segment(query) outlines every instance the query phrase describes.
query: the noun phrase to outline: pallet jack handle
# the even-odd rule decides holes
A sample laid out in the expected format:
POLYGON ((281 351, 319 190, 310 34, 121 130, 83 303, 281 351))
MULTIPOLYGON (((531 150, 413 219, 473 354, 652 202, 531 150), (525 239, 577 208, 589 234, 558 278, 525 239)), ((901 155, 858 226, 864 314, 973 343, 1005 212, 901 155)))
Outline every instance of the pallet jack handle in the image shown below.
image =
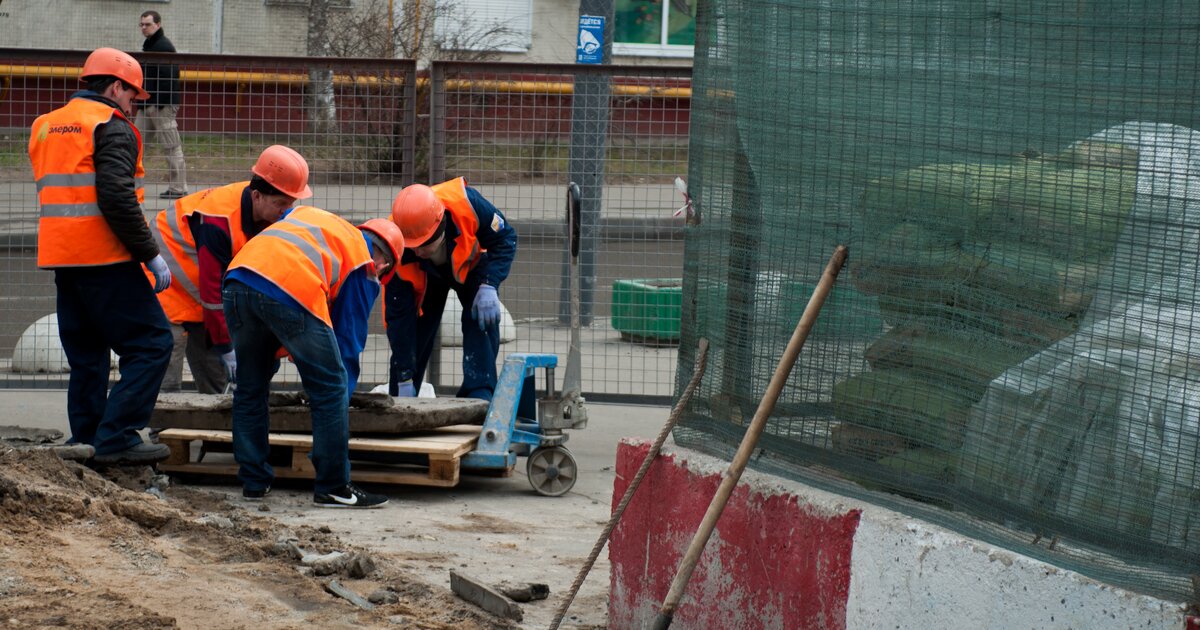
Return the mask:
POLYGON ((581 220, 581 189, 577 183, 572 182, 568 185, 566 213, 569 236, 570 254, 573 261, 579 257, 580 250, 581 232, 580 224, 581 220))
MULTIPOLYGON (((577 183, 572 182, 567 186, 566 205, 566 216, 568 231, 570 258, 569 272, 570 276, 570 345, 567 359, 562 391, 564 400, 582 399, 581 350, 581 283, 579 271, 579 261, 581 234, 581 189, 577 183)), ((578 411, 582 411, 582 403, 580 403, 578 411)))

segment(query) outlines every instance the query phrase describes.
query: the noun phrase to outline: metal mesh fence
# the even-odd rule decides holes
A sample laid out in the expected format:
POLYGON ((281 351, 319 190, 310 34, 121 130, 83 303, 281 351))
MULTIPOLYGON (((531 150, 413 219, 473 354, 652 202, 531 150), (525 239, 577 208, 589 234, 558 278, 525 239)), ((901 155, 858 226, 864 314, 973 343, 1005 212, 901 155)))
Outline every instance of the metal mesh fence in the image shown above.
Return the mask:
POLYGON ((1200 135, 1196 109, 1200 71, 1200 8, 1195 3, 1138 1, 792 2, 718 0, 699 7, 690 176, 699 217, 686 234, 683 331, 677 387, 682 387, 699 335, 713 340, 712 366, 677 438, 681 444, 724 455, 740 439, 823 265, 837 243, 850 244, 851 261, 823 312, 767 429, 758 466, 807 479, 834 470, 840 479, 918 500, 878 499, 1057 564, 1165 597, 1192 599, 1191 575, 1200 559, 1200 382, 1195 371, 1200 201, 1200 135))
MULTIPOLYGON (((181 138, 189 193, 250 179, 250 168, 262 150, 273 143, 291 146, 308 159, 315 196, 305 202, 334 211, 353 222, 386 215, 398 186, 412 181, 415 157, 417 81, 414 62, 164 54, 137 54, 144 65, 167 64, 178 66, 183 103, 176 116, 181 138)), ((55 311, 53 273, 36 269, 37 200, 27 153, 29 129, 36 116, 61 106, 82 86, 77 77, 87 52, 44 51, 0 49, 0 80, 4 85, 0 100, 0 255, 7 277, 0 290, 4 315, 0 329, 0 356, 12 358, 5 381, 11 387, 64 387, 67 366, 58 344, 55 320, 47 320, 55 311)), ((174 202, 160 197, 169 190, 168 166, 162 136, 143 132, 147 215, 152 216, 174 202)), ((375 360, 383 365, 364 366, 364 382, 386 381, 386 351, 375 360)), ((285 366, 280 381, 298 382, 296 374, 285 366)), ((372 324, 382 331, 381 317, 375 316, 372 324)))
MULTIPOLYGON (((189 192, 249 179, 249 169, 262 149, 277 142, 297 149, 310 163, 315 205, 356 221, 388 215, 394 194, 413 181, 434 183, 462 175, 504 213, 519 233, 520 245, 513 271, 499 292, 507 311, 501 352, 556 353, 565 362, 569 337, 566 287, 565 193, 573 176, 587 183, 591 212, 585 215, 585 265, 584 391, 589 397, 661 402, 669 399, 673 385, 681 290, 682 219, 671 216, 682 200, 672 181, 686 172, 690 69, 601 68, 517 64, 437 63, 419 77, 414 62, 143 53, 142 63, 170 63, 180 69, 182 102, 178 115, 189 192), (585 106, 573 97, 578 72, 599 88, 585 106), (613 326, 613 287, 653 288, 653 295, 619 293, 618 328, 613 326), (588 127, 588 135, 572 131, 573 120, 588 127)), ((26 149, 30 125, 37 116, 62 105, 80 85, 76 77, 87 52, 0 49, 0 237, 0 262, 8 275, 0 290, 0 364, 12 355, 5 381, 11 387, 64 387, 66 366, 53 327, 44 322, 30 331, 28 349, 19 342, 23 332, 54 311, 53 273, 36 270, 36 197, 26 149)), ((462 378, 456 300, 449 300, 440 349, 430 367, 438 390, 454 392, 462 378)), ((145 137, 146 211, 167 209, 168 165, 159 137, 145 137)), ((362 386, 386 382, 389 354, 380 314, 376 312, 362 366, 362 386)), ((277 381, 295 385, 299 380, 286 364, 277 381)))
MULTIPOLYGON (((544 352, 565 357, 569 341, 565 217, 565 185, 573 180, 582 187, 582 244, 581 263, 583 334, 583 389, 591 396, 612 394, 664 401, 672 392, 679 318, 683 219, 671 216, 683 201, 672 182, 686 173, 691 69, 443 62, 432 67, 431 181, 463 176, 499 207, 518 230, 521 250, 501 294, 516 323, 516 338, 501 351, 544 352)), ((461 376, 460 356, 443 350, 438 383, 457 383, 461 376)))

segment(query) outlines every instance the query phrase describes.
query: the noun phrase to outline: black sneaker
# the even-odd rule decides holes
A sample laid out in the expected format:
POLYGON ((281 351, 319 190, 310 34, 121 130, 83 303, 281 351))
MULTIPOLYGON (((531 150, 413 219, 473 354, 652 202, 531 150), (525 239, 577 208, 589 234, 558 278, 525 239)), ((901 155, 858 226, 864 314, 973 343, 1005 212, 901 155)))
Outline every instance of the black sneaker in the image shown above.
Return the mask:
POLYGON ((94 461, 99 464, 153 464, 167 459, 171 453, 170 448, 163 444, 155 444, 143 442, 122 451, 104 454, 95 454, 94 461))
POLYGON ((260 501, 270 494, 271 488, 269 486, 264 489, 254 490, 247 488, 243 488, 242 496, 245 501, 260 501))
POLYGON ((186 196, 188 193, 185 191, 173 191, 169 190, 160 194, 159 197, 161 199, 177 199, 186 196))
POLYGON ((388 503, 388 498, 383 495, 365 492, 353 484, 350 483, 337 490, 329 493, 314 493, 313 504, 320 507, 341 508, 374 508, 382 506, 388 503))

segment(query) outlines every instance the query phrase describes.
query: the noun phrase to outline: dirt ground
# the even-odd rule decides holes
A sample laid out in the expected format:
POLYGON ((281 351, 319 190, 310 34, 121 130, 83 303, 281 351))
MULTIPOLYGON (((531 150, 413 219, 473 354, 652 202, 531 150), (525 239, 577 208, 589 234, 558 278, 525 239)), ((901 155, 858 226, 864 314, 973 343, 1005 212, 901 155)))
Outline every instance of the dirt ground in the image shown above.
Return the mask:
POLYGON ((8 627, 147 630, 162 628, 452 628, 463 630, 519 627, 453 597, 447 589, 422 583, 401 566, 410 559, 355 547, 339 539, 327 525, 287 527, 266 513, 231 504, 223 493, 194 486, 173 486, 161 491, 145 491, 165 483, 150 467, 92 469, 47 453, 0 446, 0 622, 8 627), (343 551, 366 560, 344 565, 338 573, 321 577, 298 559, 297 549, 313 554, 343 551), (332 579, 363 597, 382 602, 367 611, 325 589, 332 579))
MULTIPOLYGON (((233 477, 178 475, 155 479, 150 468, 93 470, 52 456, 14 451, 0 440, 0 627, 145 628, 150 627, 267 629, 309 627, 546 629, 611 513, 617 445, 623 436, 654 436, 669 412, 663 407, 589 404, 590 422, 587 430, 571 432, 569 447, 578 462, 579 482, 561 497, 541 497, 529 486, 523 457, 511 476, 465 474, 454 488, 364 484, 369 490, 386 494, 391 502, 378 510, 331 510, 312 507, 312 481, 279 479, 264 502, 242 501, 240 486, 233 477), (546 584, 550 597, 521 604, 522 622, 507 623, 450 594, 449 572, 453 570, 491 584, 546 584), (290 538, 304 553, 363 552, 373 559, 376 569, 366 577, 313 575, 287 543, 290 538), (325 590, 331 577, 362 596, 394 594, 398 601, 366 612, 325 590), (162 498, 146 489, 153 484, 164 488, 162 498)), ((67 432, 65 390, 9 390, 0 396, 0 421, 33 432, 67 432)), ((601 553, 562 623, 563 630, 596 630, 607 626, 610 566, 607 553, 601 553)), ((9 426, 0 428, 0 437, 16 438, 9 426)), ((230 453, 209 453, 209 457, 233 459, 230 453)))

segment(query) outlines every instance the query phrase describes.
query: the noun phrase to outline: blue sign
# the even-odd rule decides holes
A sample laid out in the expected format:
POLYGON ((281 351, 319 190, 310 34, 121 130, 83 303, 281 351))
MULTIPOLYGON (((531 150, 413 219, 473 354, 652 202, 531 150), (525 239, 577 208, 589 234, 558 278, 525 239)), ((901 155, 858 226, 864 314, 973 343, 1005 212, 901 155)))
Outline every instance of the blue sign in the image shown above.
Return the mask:
POLYGON ((605 16, 597 16, 581 15, 579 19, 579 29, 576 56, 576 62, 583 64, 602 64, 605 21, 605 16))

